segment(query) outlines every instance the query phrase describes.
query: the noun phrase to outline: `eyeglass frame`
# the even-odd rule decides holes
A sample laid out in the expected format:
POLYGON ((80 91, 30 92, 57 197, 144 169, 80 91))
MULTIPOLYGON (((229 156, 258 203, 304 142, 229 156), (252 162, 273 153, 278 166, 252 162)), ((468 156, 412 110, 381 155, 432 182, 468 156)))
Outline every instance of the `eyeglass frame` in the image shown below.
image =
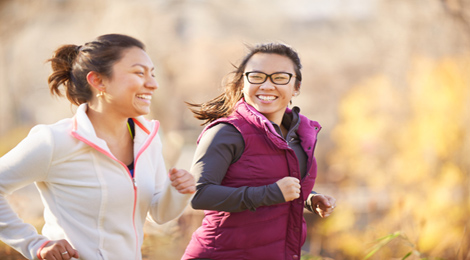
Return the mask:
POLYGON ((249 71, 251 72, 246 72, 243 74, 247 79, 247 81, 251 84, 262 84, 266 82, 268 78, 269 78, 272 83, 278 85, 285 85, 289 84, 293 76, 296 78, 296 75, 286 72, 277 72, 270 74, 265 73, 260 71, 249 71), (279 84, 274 82, 271 76, 277 74, 285 74, 289 75, 289 78, 287 82, 283 84, 279 84), (261 82, 257 83, 253 83, 250 81, 248 75, 251 73, 258 73, 263 74, 266 76, 264 80, 261 82))

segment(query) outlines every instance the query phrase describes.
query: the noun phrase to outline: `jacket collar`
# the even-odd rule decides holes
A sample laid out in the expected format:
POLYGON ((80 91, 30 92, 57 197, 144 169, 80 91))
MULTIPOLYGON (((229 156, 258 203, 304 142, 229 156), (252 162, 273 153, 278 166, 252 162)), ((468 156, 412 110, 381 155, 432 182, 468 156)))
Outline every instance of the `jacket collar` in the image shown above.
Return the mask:
MULTIPOLYGON (((93 126, 86 113, 88 106, 85 102, 79 106, 75 115, 72 121, 72 125, 71 134, 77 138, 80 137, 81 140, 86 139, 86 140, 107 151, 109 151, 106 142, 98 137, 97 136, 93 126)), ((159 127, 159 122, 155 120, 148 120, 143 117, 144 116, 140 116, 132 119, 134 120, 136 133, 134 139, 134 144, 138 146, 138 147, 145 143, 149 141, 148 138, 149 136, 153 139, 157 132, 159 127)))
MULTIPOLYGON (((236 105, 236 111, 240 111, 240 107, 244 107, 245 109, 244 110, 256 118, 258 120, 253 120, 262 126, 266 129, 267 128, 270 132, 274 133, 278 134, 277 133, 274 127, 270 121, 261 113, 253 107, 250 105, 242 98, 236 105)), ((251 115, 245 114, 241 116, 247 117, 251 115)))

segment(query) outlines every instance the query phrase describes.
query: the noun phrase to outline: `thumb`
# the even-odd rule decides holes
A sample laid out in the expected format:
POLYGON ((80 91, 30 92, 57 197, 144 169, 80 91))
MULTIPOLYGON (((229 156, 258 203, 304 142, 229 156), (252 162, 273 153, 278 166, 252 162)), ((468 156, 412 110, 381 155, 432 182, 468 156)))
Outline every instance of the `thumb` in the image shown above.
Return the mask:
POLYGON ((79 258, 79 255, 77 250, 74 250, 73 255, 72 253, 72 257, 77 258, 79 258))
POLYGON ((168 176, 171 181, 173 181, 177 179, 178 178, 178 174, 179 170, 173 167, 173 168, 170 169, 168 176))
POLYGON ((173 167, 169 170, 169 176, 170 176, 176 173, 177 171, 177 169, 173 167))
POLYGON ((316 202, 315 204, 318 206, 321 206, 330 207, 330 204, 327 198, 324 196, 320 194, 319 194, 314 197, 316 202))
POLYGON ((321 197, 321 201, 326 207, 330 207, 331 205, 327 197, 323 196, 321 197))

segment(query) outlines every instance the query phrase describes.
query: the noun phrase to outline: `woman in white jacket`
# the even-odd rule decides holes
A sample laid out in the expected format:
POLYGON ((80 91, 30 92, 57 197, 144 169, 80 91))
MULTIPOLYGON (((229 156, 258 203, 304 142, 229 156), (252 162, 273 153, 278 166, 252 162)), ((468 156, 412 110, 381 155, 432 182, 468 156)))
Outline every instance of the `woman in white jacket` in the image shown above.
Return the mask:
POLYGON ((20 252, 28 259, 60 260, 77 259, 141 259, 141 248, 143 237, 143 226, 147 215, 158 223, 163 223, 180 216, 195 191, 195 182, 193 176, 185 170, 171 169, 167 174, 161 152, 162 146, 158 135, 159 121, 147 121, 141 116, 149 113, 152 95, 158 86, 153 74, 154 66, 140 41, 125 35, 111 34, 102 36, 82 46, 65 45, 57 49, 50 60, 53 71, 49 77, 49 84, 51 92, 60 96, 63 88, 68 99, 78 107, 75 116, 50 125, 39 125, 34 127, 26 138, 7 154, 0 158, 0 239, 20 252), (45 221, 42 234, 38 234, 33 226, 22 222, 8 204, 4 196, 33 182, 36 184, 45 207, 44 217, 45 221))

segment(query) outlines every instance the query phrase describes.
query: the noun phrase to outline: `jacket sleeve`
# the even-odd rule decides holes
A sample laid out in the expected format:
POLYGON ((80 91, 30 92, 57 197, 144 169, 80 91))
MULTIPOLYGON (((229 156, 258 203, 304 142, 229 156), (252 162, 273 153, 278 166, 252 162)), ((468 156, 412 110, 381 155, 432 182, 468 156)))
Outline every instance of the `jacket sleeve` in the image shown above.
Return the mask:
POLYGON ((45 126, 36 126, 31 131, 27 137, 19 143, 16 147, 0 158, 0 239, 7 244, 24 255, 27 259, 37 259, 37 251, 48 239, 44 236, 38 234, 35 228, 31 225, 23 222, 13 210, 7 201, 6 196, 23 187, 37 181, 43 181, 47 175, 52 157, 53 145, 53 139, 50 130, 45 126))
POLYGON ((236 128, 231 125, 222 123, 214 126, 206 131, 202 137, 197 147, 193 165, 190 171, 195 175, 197 182, 196 193, 191 203, 194 209, 213 210, 231 212, 240 212, 248 209, 254 211, 261 206, 268 206, 285 202, 284 198, 281 191, 276 183, 255 187, 244 186, 236 188, 221 185, 229 166, 240 158, 245 148, 243 138, 236 128))
POLYGON ((155 192, 153 196, 149 214, 152 220, 159 224, 163 224, 180 216, 192 198, 193 194, 180 194, 171 184, 162 154, 162 144, 159 136, 157 134, 156 140, 158 148, 155 157, 157 167, 155 179, 155 192))

